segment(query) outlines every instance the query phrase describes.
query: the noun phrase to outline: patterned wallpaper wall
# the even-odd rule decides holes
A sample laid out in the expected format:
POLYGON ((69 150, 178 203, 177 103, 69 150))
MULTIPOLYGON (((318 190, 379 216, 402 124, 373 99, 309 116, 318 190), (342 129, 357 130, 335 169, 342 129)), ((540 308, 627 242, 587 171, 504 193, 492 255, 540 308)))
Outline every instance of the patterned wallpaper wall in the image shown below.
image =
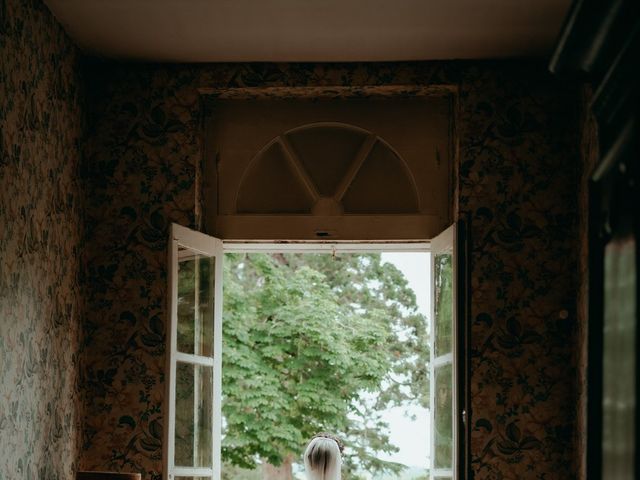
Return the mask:
POLYGON ((87 261, 90 286, 85 338, 87 361, 83 374, 87 394, 82 466, 89 468, 144 471, 146 480, 161 478, 166 308, 166 242, 170 221, 198 227, 200 220, 201 105, 197 89, 260 86, 456 85, 460 88, 457 130, 460 141, 458 213, 469 213, 473 220, 472 377, 473 413, 472 464, 476 479, 574 479, 581 458, 575 450, 578 379, 576 374, 577 188, 579 165, 577 94, 548 77, 542 64, 434 62, 430 63, 357 65, 263 64, 191 66, 94 66, 92 80, 94 111, 86 173, 89 187, 87 261))
POLYGON ((160 479, 162 456, 165 351, 167 243, 170 223, 177 222, 190 227, 196 226, 196 177, 200 157, 199 98, 191 83, 191 74, 170 69, 140 70, 135 67, 115 70, 107 85, 101 84, 102 71, 97 66, 89 82, 94 88, 91 102, 96 111, 90 124, 86 158, 85 179, 88 190, 86 268, 88 281, 87 304, 88 315, 84 327, 85 363, 82 374, 86 397, 85 407, 84 452, 80 465, 84 469, 147 472, 146 479, 160 479))
POLYGON ((472 461, 476 479, 576 479, 576 470, 581 454, 575 450, 577 394, 576 356, 573 351, 578 343, 576 313, 577 269, 577 195, 580 158, 579 153, 577 96, 555 84, 543 75, 524 69, 516 72, 507 70, 479 71, 465 77, 462 88, 459 125, 460 147, 460 209, 472 214, 472 389, 472 461))
POLYGON ((79 283, 82 225, 82 194, 78 177, 84 106, 77 51, 40 0, 6 0, 0 3, 0 182, 0 479, 73 479, 80 449, 81 402, 77 379, 82 299, 79 283))

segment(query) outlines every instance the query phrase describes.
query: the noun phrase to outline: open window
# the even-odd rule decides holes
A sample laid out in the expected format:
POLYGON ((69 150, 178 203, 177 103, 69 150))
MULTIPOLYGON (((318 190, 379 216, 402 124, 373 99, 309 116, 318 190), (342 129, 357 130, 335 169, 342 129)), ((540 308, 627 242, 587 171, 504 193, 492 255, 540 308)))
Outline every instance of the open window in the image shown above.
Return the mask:
POLYGON ((431 241, 431 308, 430 365, 431 445, 431 459, 430 480, 446 480, 459 478, 458 469, 458 423, 459 413, 457 389, 459 384, 457 355, 458 351, 457 286, 456 225, 454 224, 431 241))
MULTIPOLYGON (((224 251, 238 251, 238 244, 228 244, 223 248, 223 241, 173 224, 169 256, 170 322, 168 329, 168 404, 165 447, 165 480, 220 480, 221 476, 222 376, 222 274, 224 251)), ((464 446, 460 439, 464 426, 462 419, 464 378, 460 341, 463 332, 458 328, 459 265, 455 246, 459 241, 454 224, 427 244, 431 255, 430 365, 430 407, 431 423, 430 480, 461 479, 465 476, 461 461, 464 446)), ((315 244, 319 248, 349 251, 382 251, 389 244, 351 243, 298 244, 301 250, 312 252, 315 244)), ((265 247, 255 242, 252 248, 260 250, 265 247)))
POLYGON ((220 439, 221 435, 220 412, 221 384, 222 244, 219 240, 174 224, 171 230, 171 240, 169 252, 169 301, 170 321, 168 326, 167 385, 167 425, 165 429, 165 479, 180 480, 208 480, 220 478, 220 439))

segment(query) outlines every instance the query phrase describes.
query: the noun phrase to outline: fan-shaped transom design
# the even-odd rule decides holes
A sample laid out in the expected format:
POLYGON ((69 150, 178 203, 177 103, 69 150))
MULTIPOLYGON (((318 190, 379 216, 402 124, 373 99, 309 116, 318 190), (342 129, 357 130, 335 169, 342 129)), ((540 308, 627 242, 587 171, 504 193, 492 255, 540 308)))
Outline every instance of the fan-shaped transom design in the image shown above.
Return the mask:
POLYGON ((449 95, 400 90, 396 87, 380 86, 373 90, 332 87, 310 91, 305 88, 289 90, 232 89, 230 98, 215 98, 208 104, 203 175, 203 215, 207 230, 227 240, 276 241, 424 240, 432 237, 451 221, 452 165, 451 113, 452 103, 449 95))
POLYGON ((273 139, 254 157, 245 172, 239 187, 236 202, 236 212, 243 214, 311 214, 321 216, 348 214, 411 214, 420 212, 419 198, 416 183, 405 161, 386 141, 373 133, 353 125, 331 122, 306 124, 290 130, 273 139))

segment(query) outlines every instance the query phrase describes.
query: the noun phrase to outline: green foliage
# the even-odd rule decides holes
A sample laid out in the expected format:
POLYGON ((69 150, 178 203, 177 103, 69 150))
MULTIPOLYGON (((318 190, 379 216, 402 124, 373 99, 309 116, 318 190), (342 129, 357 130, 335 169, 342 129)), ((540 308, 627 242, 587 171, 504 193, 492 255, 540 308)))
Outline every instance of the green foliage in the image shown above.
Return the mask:
POLYGON ((225 463, 222 468, 221 476, 221 480, 262 480, 262 472, 258 469, 246 469, 229 464, 225 463))
POLYGON ((237 466, 252 469, 259 458, 277 465, 289 454, 298 455, 308 439, 319 431, 335 431, 347 439, 350 454, 345 458, 346 478, 356 479, 355 471, 363 467, 370 471, 400 471, 403 466, 378 460, 379 452, 393 452, 377 410, 410 401, 428 405, 428 358, 426 320, 417 311, 415 297, 402 274, 393 265, 381 262, 380 255, 347 255, 335 257, 329 255, 237 254, 225 256, 224 305, 223 413, 225 418, 225 435, 222 448, 223 460, 237 466))

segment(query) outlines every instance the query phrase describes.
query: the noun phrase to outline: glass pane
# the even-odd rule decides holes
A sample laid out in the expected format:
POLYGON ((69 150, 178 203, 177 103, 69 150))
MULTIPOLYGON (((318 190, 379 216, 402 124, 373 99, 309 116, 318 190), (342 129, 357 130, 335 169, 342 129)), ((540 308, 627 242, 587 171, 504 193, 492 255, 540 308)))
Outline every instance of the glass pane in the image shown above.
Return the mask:
POLYGON ((215 258, 195 254, 188 250, 183 249, 179 251, 178 276, 178 304, 177 349, 181 352, 207 356, 213 356, 214 291, 215 258))
POLYGON ((176 401, 175 424, 175 465, 187 467, 211 467, 212 461, 212 420, 213 376, 212 367, 196 365, 181 362, 177 362, 176 371, 176 401))
POLYGON ((604 298, 603 393, 603 435, 602 439, 603 467, 603 478, 622 479, 638 478, 634 475, 635 446, 636 384, 633 380, 636 378, 637 339, 636 320, 638 307, 636 297, 637 288, 636 255, 636 243, 634 237, 615 239, 606 246, 604 257, 604 298))
POLYGON ((435 349, 434 356, 437 357, 443 355, 452 351, 453 304, 453 280, 452 257, 450 253, 434 254, 434 300, 435 332, 435 349))
POLYGON ((448 364, 435 368, 435 400, 434 411, 435 421, 434 440, 435 444, 434 463, 435 468, 452 468, 453 448, 453 419, 452 374, 452 365, 448 364))

